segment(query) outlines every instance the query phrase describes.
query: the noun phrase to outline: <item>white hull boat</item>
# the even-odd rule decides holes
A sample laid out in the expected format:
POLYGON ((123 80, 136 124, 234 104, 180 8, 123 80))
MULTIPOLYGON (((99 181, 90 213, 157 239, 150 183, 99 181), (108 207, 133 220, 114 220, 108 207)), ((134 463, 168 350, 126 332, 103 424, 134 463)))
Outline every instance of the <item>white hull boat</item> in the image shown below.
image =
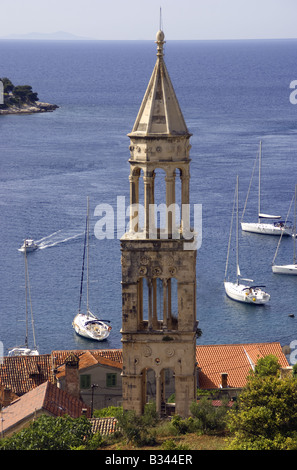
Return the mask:
POLYGON ((37 349, 32 349, 24 347, 17 347, 10 349, 8 352, 8 356, 35 356, 39 355, 39 353, 37 349))
POLYGON ((73 327, 78 335, 92 340, 101 341, 107 339, 110 333, 111 327, 99 319, 89 312, 88 314, 84 314, 80 313, 76 315, 73 321, 73 327))
POLYGON ((262 234, 267 235, 274 235, 278 236, 285 235, 291 236, 292 235, 292 231, 290 227, 285 226, 281 223, 274 224, 266 223, 258 222, 260 223, 247 223, 241 222, 241 226, 242 230, 243 231, 262 234))
POLYGON ((272 270, 274 273, 281 274, 297 275, 297 264, 293 264, 289 265, 274 265, 272 266, 272 270))
POLYGON ((17 250, 23 252, 27 251, 26 252, 26 253, 34 251, 37 249, 38 249, 38 245, 33 241, 35 240, 29 239, 25 239, 23 245, 17 250))
MULTIPOLYGON (((295 208, 293 236, 294 240, 293 253, 293 264, 279 265, 274 264, 281 242, 282 237, 280 238, 276 251, 272 265, 272 269, 273 273, 279 274, 296 275, 297 275, 297 269, 296 248, 296 225, 297 199, 297 185, 295 185, 295 197, 294 195, 295 203, 295 208)), ((290 208, 289 211, 290 213, 290 208)))
POLYGON ((258 159, 259 157, 259 165, 258 188, 258 221, 249 223, 241 221, 241 227, 242 231, 261 234, 263 235, 286 236, 292 236, 292 227, 282 220, 280 215, 272 215, 261 212, 261 161, 262 147, 262 143, 260 140, 259 153, 256 158, 248 191, 242 216, 242 221, 244 216, 248 199, 254 172, 255 168, 258 159), (266 222, 270 220, 275 222, 266 222))
POLYGON ((227 296, 234 300, 241 302, 247 303, 251 304, 262 305, 266 303, 270 300, 270 295, 261 289, 261 286, 251 286, 235 282, 231 282, 225 281, 224 283, 227 296))
POLYGON ((91 340, 102 341, 108 338, 112 327, 104 323, 108 320, 100 320, 90 311, 89 306, 89 278, 88 274, 89 270, 89 200, 88 198, 87 209, 86 227, 85 234, 84 249, 81 280, 80 293, 79 309, 78 313, 73 320, 72 325, 75 331, 78 335, 91 340), (81 313, 81 306, 83 286, 84 269, 85 255, 85 251, 87 247, 87 304, 86 313, 81 313))
POLYGON ((226 264, 224 285, 225 291, 227 296, 233 300, 254 305, 263 305, 267 303, 270 299, 270 295, 261 288, 265 286, 251 285, 243 283, 243 281, 250 282, 255 282, 251 279, 240 279, 241 275, 239 265, 239 238, 238 205, 238 175, 235 194, 236 198, 236 212, 237 216, 236 221, 236 258, 237 278, 235 282, 232 282, 226 279, 228 269, 229 257, 232 234, 233 219, 235 207, 235 197, 234 200, 233 211, 232 215, 230 232, 229 239, 227 259, 226 264))

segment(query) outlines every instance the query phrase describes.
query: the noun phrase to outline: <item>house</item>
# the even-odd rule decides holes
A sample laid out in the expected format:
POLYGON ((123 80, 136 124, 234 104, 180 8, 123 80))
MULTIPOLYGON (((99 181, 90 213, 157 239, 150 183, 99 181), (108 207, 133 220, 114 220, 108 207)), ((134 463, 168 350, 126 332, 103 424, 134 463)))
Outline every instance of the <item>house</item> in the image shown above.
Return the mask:
POLYGON ((230 398, 234 398, 238 393, 246 384, 246 379, 252 369, 253 371, 259 358, 262 358, 268 355, 272 355, 277 356, 283 375, 288 371, 289 365, 286 357, 282 350, 280 343, 276 342, 269 343, 228 344, 218 345, 200 345, 196 346, 197 375, 197 388, 204 390, 223 390, 228 393, 230 398))
POLYGON ((53 351, 52 355, 56 364, 61 364, 56 367, 55 371, 55 375, 57 386, 70 392, 77 386, 77 388, 80 398, 93 409, 98 409, 110 406, 120 406, 122 399, 122 379, 121 375, 122 369, 122 362, 119 362, 120 354, 118 349, 118 354, 112 354, 112 350, 108 350, 106 357, 100 352, 96 350, 87 350, 83 351, 53 351), (69 380, 69 367, 67 364, 67 359, 72 354, 78 358, 78 376, 72 375, 69 380), (115 360, 110 359, 112 356, 115 360))
POLYGON ((90 418, 91 416, 91 409, 80 400, 74 397, 68 393, 60 389, 55 385, 48 381, 34 388, 15 400, 8 406, 1 410, 1 437, 8 437, 29 425, 31 421, 42 415, 52 416, 56 417, 60 416, 67 415, 73 418, 77 418, 84 414, 90 418))
MULTIPOLYGON (((49 355, 33 356, 5 357, 0 367, 0 407, 7 404, 11 393, 10 400, 23 395, 43 383, 48 381, 81 400, 92 409, 98 409, 110 406, 119 406, 122 401, 122 349, 99 349, 97 350, 76 350, 54 351, 49 355)), ((219 345, 196 345, 197 382, 197 388, 205 390, 225 390, 232 399, 245 386, 247 377, 259 358, 271 354, 275 355, 278 359, 283 372, 287 372, 289 365, 279 342, 269 343, 229 344, 219 345)), ((165 390, 164 395, 166 401, 174 390, 174 377, 166 367, 164 373, 165 390)), ((153 379, 155 374, 147 375, 147 400, 154 398, 156 385, 153 379)))

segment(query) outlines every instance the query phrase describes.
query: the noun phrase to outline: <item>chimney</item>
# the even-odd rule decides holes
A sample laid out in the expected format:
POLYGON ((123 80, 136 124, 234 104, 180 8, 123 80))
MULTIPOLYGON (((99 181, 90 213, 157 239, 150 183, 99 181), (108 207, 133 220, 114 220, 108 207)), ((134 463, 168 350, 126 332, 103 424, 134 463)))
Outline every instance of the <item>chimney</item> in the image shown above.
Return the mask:
POLYGON ((79 375, 79 357, 72 353, 65 359, 65 390, 75 398, 80 399, 79 375))
POLYGON ((221 373, 221 388, 227 388, 228 386, 228 374, 226 373, 221 373))
POLYGON ((11 402, 15 400, 17 397, 11 390, 9 387, 5 386, 0 386, 0 410, 2 406, 3 408, 9 406, 11 402))

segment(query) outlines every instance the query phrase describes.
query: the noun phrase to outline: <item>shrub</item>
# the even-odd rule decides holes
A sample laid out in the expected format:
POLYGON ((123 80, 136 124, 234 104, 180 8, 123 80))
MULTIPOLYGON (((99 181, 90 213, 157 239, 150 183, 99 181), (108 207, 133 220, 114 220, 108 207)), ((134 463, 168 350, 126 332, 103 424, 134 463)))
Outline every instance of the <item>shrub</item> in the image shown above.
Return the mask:
POLYGON ((229 415, 229 429, 235 435, 229 446, 230 449, 247 450, 297 450, 297 382, 295 377, 288 377, 281 379, 278 376, 278 371, 274 361, 269 357, 265 363, 264 357, 259 365, 258 371, 251 373, 246 386, 239 397, 238 404, 238 411, 232 410, 229 415), (258 373, 261 365, 261 373, 258 373))
POLYGON ((169 439, 165 441, 164 442, 161 447, 162 450, 189 450, 189 446, 188 446, 184 444, 176 444, 173 439, 169 439))
POLYGON ((75 419, 67 416, 57 418, 43 415, 31 423, 28 427, 10 437, 0 440, 0 449, 5 450, 70 450, 77 447, 84 446, 85 449, 88 443, 93 436, 91 430, 91 422, 84 416, 75 419))
POLYGON ((229 409, 226 402, 223 399, 222 405, 217 407, 213 406, 212 401, 207 399, 207 397, 203 397, 199 402, 193 402, 190 407, 190 410, 192 414, 197 421, 197 426, 203 433, 216 432, 220 432, 226 429, 226 420, 229 409))

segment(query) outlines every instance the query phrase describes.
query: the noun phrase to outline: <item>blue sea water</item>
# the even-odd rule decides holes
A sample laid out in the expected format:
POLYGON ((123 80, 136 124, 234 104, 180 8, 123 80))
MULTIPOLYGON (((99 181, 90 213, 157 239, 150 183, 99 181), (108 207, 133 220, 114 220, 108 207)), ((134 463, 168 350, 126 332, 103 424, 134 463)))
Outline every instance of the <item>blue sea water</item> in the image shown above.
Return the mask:
MULTIPOLYGON (((117 197, 124 196, 129 204, 129 133, 136 117, 156 59, 156 47, 153 41, 130 42, 126 41, 10 41, 0 40, 0 77, 8 76, 14 84, 31 84, 41 100, 59 105, 59 109, 51 113, 26 115, 0 116, 0 176, 1 234, 0 337, 6 354, 7 349, 25 341, 25 296, 24 255, 17 251, 24 238, 29 236, 41 241, 41 249, 28 255, 29 274, 37 344, 41 354, 57 349, 121 348, 121 278, 120 243, 116 236, 112 239, 98 240, 93 233, 98 218, 93 214, 97 205, 107 203, 116 209, 117 197), (101 318, 111 320, 112 332, 106 343, 94 343, 76 336, 71 324, 78 307, 87 195, 90 199, 90 307, 101 318)), ((202 245, 197 254, 197 317, 202 333, 199 344, 278 341, 283 345, 297 339, 296 278, 272 274, 271 266, 278 240, 274 237, 240 233, 240 263, 242 274, 264 284, 271 297, 269 305, 257 308, 237 303, 226 297, 223 284, 234 190, 237 173, 240 181, 240 207, 242 211, 260 139, 263 146, 262 169, 262 209, 266 212, 279 213, 286 217, 297 179, 297 107, 290 102, 290 83, 297 78, 297 40, 263 40, 259 41, 167 41, 165 48, 165 60, 184 116, 191 134, 191 204, 202 204, 203 216, 202 245)), ((287 238, 281 244, 278 261, 285 263, 292 261, 294 240, 287 238)), ((257 183, 251 190, 246 216, 249 221, 257 220, 257 183)))

